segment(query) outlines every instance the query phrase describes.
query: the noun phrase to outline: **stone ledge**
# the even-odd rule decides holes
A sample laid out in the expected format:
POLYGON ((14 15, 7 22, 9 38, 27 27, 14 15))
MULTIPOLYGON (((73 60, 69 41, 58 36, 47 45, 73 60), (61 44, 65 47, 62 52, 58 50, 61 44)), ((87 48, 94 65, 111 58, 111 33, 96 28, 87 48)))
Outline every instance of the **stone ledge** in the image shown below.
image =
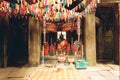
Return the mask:
MULTIPOLYGON (((58 56, 45 56, 46 61, 47 60, 51 59, 52 60, 56 60, 58 56)), ((70 57, 74 57, 76 59, 81 59, 81 56, 79 55, 77 56, 66 56, 66 58, 70 57)))

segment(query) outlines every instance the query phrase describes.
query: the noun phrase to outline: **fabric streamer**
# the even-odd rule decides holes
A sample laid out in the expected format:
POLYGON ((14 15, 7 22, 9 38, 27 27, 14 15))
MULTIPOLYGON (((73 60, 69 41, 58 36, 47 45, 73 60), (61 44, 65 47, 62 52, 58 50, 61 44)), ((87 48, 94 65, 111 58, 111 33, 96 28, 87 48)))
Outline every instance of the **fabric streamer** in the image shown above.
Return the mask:
POLYGON ((64 8, 66 4, 66 0, 63 0, 62 2, 63 6, 64 8))
POLYGON ((37 0, 33 0, 33 3, 37 2, 35 1, 37 0))
POLYGON ((49 0, 49 5, 51 5, 55 2, 53 0, 49 0))
POLYGON ((73 16, 71 14, 70 16, 70 20, 72 20, 73 16))
POLYGON ((5 1, 3 1, 3 6, 6 7, 7 6, 7 2, 5 1))
POLYGON ((10 6, 13 10, 15 6, 14 3, 10 3, 10 6))
POLYGON ((81 9, 81 4, 77 5, 79 6, 79 9, 81 9))
POLYGON ((48 0, 45 0, 45 6, 49 5, 48 4, 48 0))
POLYGON ((17 0, 17 3, 21 3, 19 2, 21 1, 17 0))
POLYGON ((62 2, 58 3, 60 4, 60 7, 62 7, 62 2))
POLYGON ((10 5, 10 3, 7 3, 6 6, 8 9, 10 5))
POLYGON ((80 3, 81 7, 84 7, 84 4, 82 3, 80 3))
POLYGON ((79 3, 81 4, 76 5, 76 7, 75 7, 71 10, 66 9, 65 6, 69 7, 69 6, 73 4, 73 2, 78 1, 76 0, 30 0, 35 4, 28 4, 26 0, 16 0, 17 3, 7 2, 7 0, 3 0, 2 2, 1 0, 0 7, 0 11, 6 12, 8 11, 6 10, 10 10, 8 12, 12 12, 15 8, 16 9, 18 14, 19 12, 22 15, 27 14, 25 13, 30 14, 32 14, 33 15, 37 13, 37 16, 39 13, 39 16, 36 17, 39 17, 43 15, 47 15, 48 18, 53 20, 54 19, 59 21, 62 20, 73 20, 71 19, 76 17, 76 18, 80 15, 77 13, 80 13, 82 17, 83 15, 84 17, 93 10, 95 10, 93 9, 97 6, 96 4, 96 0, 83 0, 79 3), (81 12, 79 12, 77 11, 81 9, 85 9, 81 12))
POLYGON ((25 6, 21 6, 20 9, 20 14, 23 15, 25 14, 25 6))
POLYGON ((58 12, 58 21, 60 21, 60 16, 61 16, 60 12, 58 12))
POLYGON ((69 0, 67 0, 67 5, 69 8, 69 0))
POLYGON ((69 0, 70 6, 72 4, 72 0, 69 0))
POLYGON ((49 6, 47 4, 46 9, 47 10, 49 10, 49 6))

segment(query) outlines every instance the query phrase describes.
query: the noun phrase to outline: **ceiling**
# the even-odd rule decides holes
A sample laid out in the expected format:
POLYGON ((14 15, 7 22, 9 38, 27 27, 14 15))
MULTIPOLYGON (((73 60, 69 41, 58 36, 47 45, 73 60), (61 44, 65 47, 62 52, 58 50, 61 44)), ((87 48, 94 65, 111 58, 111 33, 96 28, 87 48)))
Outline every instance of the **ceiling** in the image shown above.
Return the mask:
MULTIPOLYGON (((65 8, 69 10, 73 9, 74 8, 84 0, 72 0, 72 4, 68 6, 66 4, 65 8)), ((78 8, 77 12, 80 12, 84 10, 85 9, 84 6, 80 8, 78 8)), ((14 3, 17 3, 17 0, 4 0, 6 1, 14 3)), ((33 0, 26 0, 29 4, 33 4, 33 0)), ((2 0, 0 0, 0 1, 4 1, 2 0)))

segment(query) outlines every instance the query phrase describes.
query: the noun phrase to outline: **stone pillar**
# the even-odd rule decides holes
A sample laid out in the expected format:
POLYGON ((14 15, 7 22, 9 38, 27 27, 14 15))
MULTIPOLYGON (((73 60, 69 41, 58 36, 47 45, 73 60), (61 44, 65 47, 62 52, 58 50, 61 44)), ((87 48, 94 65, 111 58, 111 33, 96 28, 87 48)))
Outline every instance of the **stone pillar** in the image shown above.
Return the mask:
POLYGON ((79 17, 77 23, 78 28, 77 33, 78 31, 78 42, 80 42, 80 34, 81 30, 80 32, 81 21, 79 17))
MULTIPOLYGON (((118 64, 120 63, 120 54, 119 56, 120 50, 120 4, 118 4, 118 6, 117 10, 114 10, 114 16, 115 14, 114 21, 114 31, 113 29, 114 37, 114 55, 115 53, 114 60, 117 65, 118 64)), ((117 6, 116 5, 116 7, 117 7, 117 6)))
POLYGON ((8 47, 9 37, 10 32, 9 34, 9 15, 7 14, 3 15, 5 16, 0 16, 1 17, 1 21, 0 24, 1 22, 0 26, 1 24, 0 29, 1 29, 0 32, 1 30, 0 35, 0 44, 1 42, 0 47, 0 67, 7 67, 8 51, 8 47))
POLYGON ((116 55, 117 53, 116 58, 116 63, 119 64, 120 64, 120 1, 118 4, 118 24, 117 28, 118 34, 117 32, 118 37, 117 35, 118 38, 117 41, 118 39, 117 43, 118 41, 117 46, 118 44, 117 51, 116 55))
POLYGON ((84 36, 84 44, 85 56, 89 66, 93 66, 96 65, 96 33, 95 29, 96 31, 95 26, 95 11, 92 12, 88 14, 87 15, 85 19, 85 23, 84 36))
POLYGON ((46 41, 46 32, 47 34, 46 27, 46 20, 44 15, 43 20, 43 28, 44 40, 44 44, 46 41))
POLYGON ((118 58, 119 61, 118 62, 120 65, 120 1, 119 4, 119 22, 118 20, 119 26, 118 24, 119 32, 119 43, 118 41, 119 45, 119 51, 118 56, 119 60, 118 58))
POLYGON ((34 17, 30 17, 32 18, 29 18, 28 34, 28 51, 29 57, 28 58, 28 62, 30 66, 38 66, 40 63, 40 23, 38 19, 37 21, 34 17))

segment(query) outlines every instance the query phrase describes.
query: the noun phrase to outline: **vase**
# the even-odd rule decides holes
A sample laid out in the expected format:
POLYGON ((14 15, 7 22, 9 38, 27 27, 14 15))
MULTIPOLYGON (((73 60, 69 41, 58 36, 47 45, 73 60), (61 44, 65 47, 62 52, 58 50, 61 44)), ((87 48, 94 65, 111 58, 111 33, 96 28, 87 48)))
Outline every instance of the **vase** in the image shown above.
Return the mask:
POLYGON ((74 61, 74 57, 68 57, 68 61, 70 64, 71 65, 72 65, 74 61))
POLYGON ((64 54, 60 54, 58 57, 58 62, 61 63, 65 63, 66 58, 64 54))

